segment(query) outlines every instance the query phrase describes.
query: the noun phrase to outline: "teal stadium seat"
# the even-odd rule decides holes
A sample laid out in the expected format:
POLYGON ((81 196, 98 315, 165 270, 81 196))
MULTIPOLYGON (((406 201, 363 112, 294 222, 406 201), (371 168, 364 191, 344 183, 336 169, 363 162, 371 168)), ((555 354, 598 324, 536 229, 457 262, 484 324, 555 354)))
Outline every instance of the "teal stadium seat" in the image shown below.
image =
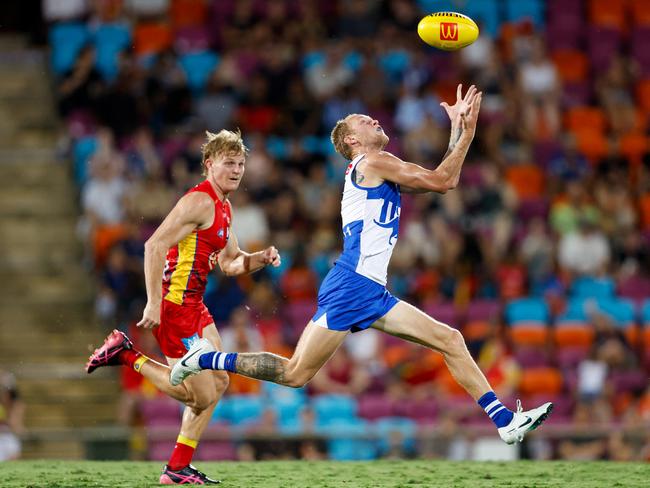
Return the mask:
POLYGON ((49 43, 51 47, 51 65, 53 70, 57 75, 61 75, 72 69, 79 53, 89 39, 89 33, 85 24, 74 22, 60 23, 54 24, 49 31, 49 43))
POLYGON ((371 432, 369 424, 366 420, 351 417, 349 418, 339 418, 333 421, 325 428, 321 428, 319 432, 331 438, 327 442, 327 448, 330 459, 340 461, 354 461, 371 460, 377 458, 377 448, 375 443, 365 438, 371 432))
POLYGON ((417 423, 410 419, 402 417, 387 417, 379 420, 375 422, 375 430, 379 437, 379 453, 382 455, 389 453, 394 442, 394 437, 396 433, 401 440, 400 449, 406 453, 415 453, 416 449, 416 441, 417 423))
POLYGON ((96 66, 104 78, 108 80, 112 80, 117 76, 119 67, 118 60, 119 53, 129 48, 132 39, 130 30, 128 26, 120 23, 101 24, 93 34, 93 39, 96 49, 96 66))
POLYGON ((607 299, 614 298, 616 286, 614 280, 610 278, 603 278, 583 277, 575 280, 571 287, 571 295, 576 298, 586 298, 607 299))
POLYGON ((205 87, 209 78, 219 62, 219 58, 214 52, 208 51, 203 52, 189 53, 181 56, 179 62, 186 75, 189 88, 195 93, 201 93, 205 87))
POLYGON ((337 421, 356 418, 358 407, 356 399, 350 396, 340 395, 319 395, 312 400, 312 404, 316 417, 316 425, 319 427, 328 427, 337 421))
POLYGON ((544 13, 544 6, 541 0, 506 0, 505 5, 505 20, 508 22, 519 22, 528 19, 532 21, 537 28, 543 28, 545 23, 544 13))
POLYGON ((505 312, 506 323, 512 326, 516 326, 521 323, 533 323, 538 322, 542 324, 547 324, 550 318, 550 314, 548 306, 542 298, 523 298, 512 301, 506 305, 505 312))

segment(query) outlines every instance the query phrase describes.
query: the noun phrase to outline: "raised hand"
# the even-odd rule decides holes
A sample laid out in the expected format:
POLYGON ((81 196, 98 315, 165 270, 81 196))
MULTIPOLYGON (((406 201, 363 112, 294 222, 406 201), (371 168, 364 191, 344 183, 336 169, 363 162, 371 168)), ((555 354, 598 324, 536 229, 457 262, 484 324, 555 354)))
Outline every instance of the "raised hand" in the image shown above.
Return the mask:
POLYGON ((453 127, 458 127, 461 123, 461 118, 467 114, 471 108, 474 101, 478 93, 475 85, 471 85, 464 97, 462 95, 462 84, 459 84, 457 88, 457 99, 455 104, 451 106, 444 102, 443 101, 440 105, 444 108, 450 119, 453 127))

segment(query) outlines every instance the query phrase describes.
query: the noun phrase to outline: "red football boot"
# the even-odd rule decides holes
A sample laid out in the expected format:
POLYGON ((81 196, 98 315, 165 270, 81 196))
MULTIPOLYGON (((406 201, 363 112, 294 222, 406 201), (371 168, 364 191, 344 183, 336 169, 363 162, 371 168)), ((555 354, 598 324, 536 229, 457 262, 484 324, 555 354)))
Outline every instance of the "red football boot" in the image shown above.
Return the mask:
POLYGON ((123 333, 115 329, 112 333, 107 336, 102 346, 93 352, 85 366, 86 372, 91 373, 99 367, 116 365, 120 364, 118 360, 119 353, 123 351, 132 349, 133 344, 129 338, 123 333))

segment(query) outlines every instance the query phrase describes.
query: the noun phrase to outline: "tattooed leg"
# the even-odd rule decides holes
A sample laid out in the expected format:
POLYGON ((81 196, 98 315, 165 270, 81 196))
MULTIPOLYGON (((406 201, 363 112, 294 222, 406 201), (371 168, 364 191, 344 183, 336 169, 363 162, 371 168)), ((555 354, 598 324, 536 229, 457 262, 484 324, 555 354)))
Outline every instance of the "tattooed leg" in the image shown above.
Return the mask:
POLYGON ((274 382, 282 385, 286 385, 285 379, 289 363, 289 360, 285 358, 272 353, 264 352, 258 353, 238 353, 235 365, 236 373, 245 376, 256 379, 274 382))

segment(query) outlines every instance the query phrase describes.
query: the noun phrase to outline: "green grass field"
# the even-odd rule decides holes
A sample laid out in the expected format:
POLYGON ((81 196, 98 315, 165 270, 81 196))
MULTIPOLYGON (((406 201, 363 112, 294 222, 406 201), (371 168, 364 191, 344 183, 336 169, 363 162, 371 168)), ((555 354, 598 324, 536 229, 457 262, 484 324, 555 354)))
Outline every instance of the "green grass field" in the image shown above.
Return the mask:
MULTIPOLYGON (((211 477, 221 478, 223 487, 271 488, 320 487, 494 487, 608 487, 650 487, 650 464, 601 462, 578 463, 562 462, 533 462, 527 461, 507 463, 453 462, 439 461, 380 461, 359 463, 286 461, 282 462, 235 463, 195 463, 211 477)), ((19 461, 0 464, 0 484, 3 488, 134 487, 156 486, 162 463, 141 462, 41 461, 19 461)))

